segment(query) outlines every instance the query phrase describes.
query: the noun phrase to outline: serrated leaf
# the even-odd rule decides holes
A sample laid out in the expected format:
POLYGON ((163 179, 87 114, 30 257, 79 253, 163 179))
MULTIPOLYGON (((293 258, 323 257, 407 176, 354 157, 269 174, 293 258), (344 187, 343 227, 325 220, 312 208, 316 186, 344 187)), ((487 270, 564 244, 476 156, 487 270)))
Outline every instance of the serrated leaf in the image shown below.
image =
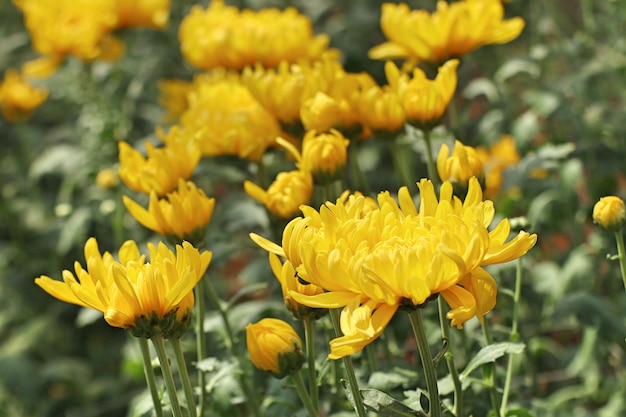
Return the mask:
POLYGON ((478 353, 468 364, 465 369, 460 375, 460 379, 467 377, 472 372, 481 366, 488 363, 495 362, 495 360, 507 354, 520 354, 525 348, 525 344, 521 343, 502 342, 496 344, 490 345, 482 348, 478 353))

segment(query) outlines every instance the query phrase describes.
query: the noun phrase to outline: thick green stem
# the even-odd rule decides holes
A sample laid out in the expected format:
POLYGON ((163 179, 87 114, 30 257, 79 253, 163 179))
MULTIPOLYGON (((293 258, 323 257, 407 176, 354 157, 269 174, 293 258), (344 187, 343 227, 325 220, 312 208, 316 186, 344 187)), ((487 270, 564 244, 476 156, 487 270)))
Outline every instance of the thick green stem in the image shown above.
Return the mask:
POLYGON ((452 345, 450 337, 450 328, 446 317, 447 311, 447 307, 442 296, 438 296, 438 304, 440 321, 440 325, 442 336, 445 340, 448 340, 448 350, 445 355, 446 363, 452 379, 454 387, 454 416, 461 417, 463 414, 463 398, 462 387, 457 369, 455 365, 452 345))
POLYGON ((163 336, 159 334, 160 335, 153 335, 151 339, 155 348, 160 364, 162 370, 163 376, 168 393, 172 410, 174 417, 183 417, 178 398, 175 384, 167 353, 166 347, 164 341, 163 336))
POLYGON ((618 258, 620 266, 620 270, 622 277, 625 289, 626 289, 626 253, 623 235, 621 230, 615 231, 615 235, 618 251, 618 258))
POLYGON ((150 353, 147 339, 141 337, 137 339, 139 343, 142 355, 143 361, 145 378, 150 392, 154 407, 155 413, 157 417, 163 417, 163 413, 160 396, 158 392, 154 371, 152 366, 150 353))
POLYGON ((360 166, 358 159, 358 141, 354 139, 351 143, 349 147, 348 146, 350 171, 352 183, 352 189, 355 190, 361 191, 363 194, 368 195, 370 191, 368 183, 366 178, 360 166))
POLYGON ((422 131, 424 140, 426 147, 427 166, 428 172, 428 176, 431 182, 435 185, 435 190, 439 184, 439 178, 437 172, 435 163, 433 157, 432 146, 430 134, 430 129, 426 129, 422 131))
POLYGON ((415 336, 419 353, 421 358, 423 370, 425 375, 429 399, 429 413, 430 417, 442 417, 442 411, 438 390, 436 370, 433 361, 431 350, 426 337, 421 311, 418 309, 411 309, 409 312, 410 323, 415 336))
MULTIPOLYGON (((521 258, 518 258, 517 262, 515 286, 513 300, 514 301, 513 308, 513 315, 510 336, 510 341, 517 342, 520 337, 518 331, 519 308, 520 304, 521 294, 522 268, 522 263, 521 258)), ((509 353, 507 364, 507 366, 500 410, 500 415, 506 415, 508 400, 510 392, 513 370, 513 355, 509 353)))
POLYGON ((180 338, 169 339, 173 349, 185 395, 190 417, 196 417, 197 415, 194 394, 185 361, 180 338))
POLYGON ((407 159, 402 151, 401 147, 398 143, 399 138, 395 138, 388 141, 391 154, 392 155, 393 163, 401 183, 401 185, 410 186, 415 182, 411 175, 410 170, 407 159))
POLYGON ((308 413, 309 417, 318 417, 317 409, 314 405, 311 399, 307 393, 304 383, 300 374, 298 371, 296 371, 290 375, 290 376, 303 403, 308 413))
MULTIPOLYGON (((200 364, 206 357, 206 337, 204 333, 205 305, 204 285, 201 283, 195 287, 196 320, 195 324, 196 336, 197 364, 200 364)), ((206 377, 204 372, 198 368, 198 385, 200 390, 199 399, 199 415, 203 417, 206 404, 206 377)))
MULTIPOLYGON (((358 384, 353 364, 350 356, 344 356, 342 359, 354 401, 354 406, 357 413, 358 417, 365 417, 367 416, 365 408, 358 384)), ((329 312, 334 330, 337 337, 341 337, 342 335, 338 310, 334 309, 330 309, 329 312)))
POLYGON ((315 348, 314 325, 314 320, 311 318, 306 318, 302 321, 304 322, 305 336, 305 342, 307 357, 310 398, 314 408, 316 411, 318 408, 318 390, 316 370, 315 359, 315 348))
MULTIPOLYGON (((485 382, 489 388, 490 396, 495 417, 500 417, 500 410, 497 391, 496 389, 495 374, 495 363, 491 362, 486 364, 482 367, 483 371, 483 375, 485 382)), ((493 343, 493 339, 491 335, 490 329, 487 321, 482 322, 482 327, 486 345, 487 347, 493 343)))

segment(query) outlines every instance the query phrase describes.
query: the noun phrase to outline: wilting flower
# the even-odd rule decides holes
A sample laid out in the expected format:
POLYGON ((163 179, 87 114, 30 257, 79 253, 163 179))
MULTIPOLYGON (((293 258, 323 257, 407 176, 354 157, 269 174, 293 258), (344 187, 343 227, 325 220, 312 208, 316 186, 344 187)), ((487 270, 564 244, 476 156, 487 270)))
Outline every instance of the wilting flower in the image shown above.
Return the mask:
POLYGON ((411 79, 405 74, 401 74, 397 67, 391 62, 386 62, 385 71, 390 87, 395 93, 406 115, 406 121, 421 129, 430 129, 438 125, 453 97, 457 84, 457 75, 456 71, 459 61, 454 59, 448 61, 441 66, 435 79, 430 81, 421 69, 415 67, 411 79))
POLYGON ((621 230, 626 224, 626 206, 623 200, 616 196, 607 196, 602 198, 594 205, 593 212, 593 221, 605 229, 613 231, 621 230))
POLYGON ((516 148, 515 139, 509 135, 502 135, 499 140, 491 145, 488 150, 483 147, 477 147, 476 150, 483 164, 485 171, 485 197, 491 199, 496 199, 501 187, 503 172, 508 168, 517 164, 520 159, 520 155, 516 148))
POLYGON ((439 176, 442 181, 449 181, 458 183, 463 185, 467 185, 471 177, 483 178, 484 172, 482 163, 477 152, 473 147, 464 145, 457 140, 453 149, 452 155, 449 155, 449 148, 447 144, 442 144, 437 159, 437 169, 439 176))
POLYGON ((276 119, 254 98, 246 87, 231 80, 222 80, 215 82, 202 82, 188 95, 189 107, 181 117, 180 124, 186 132, 195 136, 196 141, 204 156, 233 155, 255 161, 261 157, 269 145, 273 143, 280 132, 280 127, 276 119))
POLYGON ((132 1, 122 0, 117 0, 117 15, 118 19, 116 27, 148 27, 158 29, 162 29, 166 27, 169 20, 170 4, 170 0, 136 0, 132 1))
POLYGON ((126 241, 121 247, 118 254, 119 262, 108 252, 100 254, 96 238, 90 238, 85 245, 86 271, 77 261, 74 266, 76 275, 67 270, 63 271, 63 282, 54 280, 47 276, 41 276, 34 282, 51 295, 65 302, 101 311, 105 319, 111 326, 130 329, 135 336, 149 338, 154 335, 161 334, 165 337, 179 337, 188 326, 194 302, 193 289, 206 270, 211 259, 211 252, 205 251, 201 253, 188 242, 177 245, 175 254, 161 242, 157 247, 149 243, 150 262, 145 263, 145 255, 140 254, 135 241, 126 241))
POLYGON ((447 316, 453 326, 460 326, 474 316, 483 321, 483 316, 494 307, 496 299, 496 282, 483 267, 492 264, 507 262, 522 256, 536 243, 536 236, 523 231, 508 242, 510 227, 507 218, 491 228, 495 213, 492 201, 482 201, 482 191, 477 180, 472 178, 464 202, 454 196, 451 182, 443 183, 438 200, 431 181, 420 180, 420 205, 418 210, 405 186, 398 193, 399 205, 388 192, 379 193, 377 209, 367 209, 365 197, 337 200, 336 205, 328 202, 318 210, 305 206, 301 208, 303 215, 291 221, 285 228, 281 247, 258 237, 253 239, 265 249, 288 259, 301 279, 324 288, 324 293, 310 296, 291 292, 292 299, 302 304, 317 308, 343 308, 341 325, 344 336, 331 342, 331 358, 338 358, 358 351, 379 336, 400 306, 420 306, 440 293, 452 307, 447 316))
POLYGON ((124 205, 137 221, 147 228, 152 230, 164 236, 176 237, 178 241, 185 240, 196 243, 201 242, 204 236, 204 232, 212 216, 215 203, 214 198, 208 198, 203 190, 199 189, 191 182, 186 182, 179 178, 178 190, 167 194, 166 198, 160 200, 153 190, 150 194, 150 202, 147 210, 127 196, 123 196, 124 205))
POLYGON ((265 318, 256 323, 246 325, 246 340, 248 352, 253 363, 257 368, 269 372, 277 378, 282 378, 287 375, 299 370, 304 362, 305 358, 302 349, 302 341, 291 325, 281 320, 272 318, 265 318))
POLYGON ((334 129, 330 129, 328 133, 319 133, 314 130, 308 131, 303 138, 301 160, 299 167, 312 173, 316 183, 324 184, 337 178, 340 174, 347 161, 347 149, 350 141, 343 136, 340 132, 334 129))
POLYGON ((425 10, 410 10, 407 4, 384 3, 382 7, 381 28, 388 41, 371 49, 369 53, 370 58, 383 60, 396 59, 404 59, 414 62, 426 61, 435 64, 439 64, 450 58, 460 57, 482 46, 490 44, 502 44, 512 41, 520 34, 524 26, 524 19, 517 17, 503 21, 504 10, 500 0, 466 0, 450 3, 440 0, 437 4, 437 10, 431 14, 425 10))
POLYGON ((246 10, 241 11, 234 7, 225 5, 222 0, 214 0, 206 10, 196 5, 180 24, 179 35, 183 56, 190 64, 201 69, 210 69, 220 67, 238 70, 258 63, 266 67, 275 67, 283 60, 292 63, 302 60, 317 60, 327 49, 330 38, 326 35, 313 36, 311 20, 290 6, 283 11, 274 8, 265 8, 258 11, 246 10))
POLYGON ((298 210, 301 205, 309 202, 312 196, 313 188, 313 178, 310 172, 302 170, 296 170, 292 171, 279 173, 276 179, 269 187, 267 191, 250 181, 245 181, 244 186, 245 192, 253 198, 266 206, 269 211, 275 215, 282 218, 291 218, 298 210))
POLYGON ((5 119, 12 122, 26 120, 31 116, 34 110, 44 103, 48 96, 47 92, 32 85, 15 70, 9 68, 4 75, 4 79, 0 84, 0 108, 5 119))

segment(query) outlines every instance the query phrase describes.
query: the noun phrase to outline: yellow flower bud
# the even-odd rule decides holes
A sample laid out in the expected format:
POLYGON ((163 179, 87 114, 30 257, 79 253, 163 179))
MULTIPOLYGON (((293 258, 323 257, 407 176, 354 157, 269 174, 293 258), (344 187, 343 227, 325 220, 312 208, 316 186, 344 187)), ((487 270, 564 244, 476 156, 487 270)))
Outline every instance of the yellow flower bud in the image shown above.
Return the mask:
POLYGON ((484 176, 483 164, 475 148, 463 145, 460 141, 456 140, 452 155, 449 156, 449 148, 446 143, 441 146, 437 160, 437 169, 439 176, 442 181, 449 181, 467 185, 471 177, 475 177, 480 178, 484 176))
POLYGON ((272 318, 265 318, 254 324, 250 324, 246 326, 246 340, 248 352, 253 363, 257 368, 269 372, 277 378, 281 378, 300 369, 304 361, 304 355, 302 349, 302 341, 291 325, 281 320, 272 318))
POLYGON ((284 172, 279 173, 276 179, 269 187, 266 191, 250 181, 245 181, 244 186, 245 192, 253 198, 265 205, 268 210, 275 215, 282 218, 291 218, 298 211, 300 206, 308 203, 311 198, 313 191, 313 179, 310 172, 302 170, 294 170, 296 171, 284 172))
POLYGON ((314 97, 307 100, 303 103, 300 112, 300 117, 305 128, 310 129, 314 129, 320 131, 326 131, 341 124, 341 108, 338 102, 333 98, 319 91, 314 97))
POLYGON ((315 130, 308 131, 303 140, 302 147, 302 158, 300 168, 313 174, 315 182, 319 184, 325 184, 334 180, 337 176, 341 174, 341 169, 345 166, 347 159, 347 149, 350 142, 339 131, 332 129, 327 133, 318 134, 315 130))
POLYGON ((107 168, 108 169, 103 169, 97 174, 96 181, 97 185, 105 189, 111 189, 119 184, 119 177, 117 172, 113 169, 107 168))
POLYGON ((601 198, 595 205, 593 211, 593 221, 608 230, 617 231, 621 229, 626 223, 626 207, 624 201, 620 198, 616 196, 607 196, 601 198))

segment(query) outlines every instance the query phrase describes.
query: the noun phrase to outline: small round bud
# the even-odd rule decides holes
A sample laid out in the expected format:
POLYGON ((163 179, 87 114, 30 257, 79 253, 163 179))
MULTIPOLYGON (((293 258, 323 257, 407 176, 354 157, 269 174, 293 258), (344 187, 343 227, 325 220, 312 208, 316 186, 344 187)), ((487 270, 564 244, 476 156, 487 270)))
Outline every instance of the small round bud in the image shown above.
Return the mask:
POLYGON ((608 230, 617 231, 621 229, 626 223, 626 206, 624 202, 621 198, 614 196, 607 196, 601 198, 595 205, 593 211, 593 221, 608 230))

